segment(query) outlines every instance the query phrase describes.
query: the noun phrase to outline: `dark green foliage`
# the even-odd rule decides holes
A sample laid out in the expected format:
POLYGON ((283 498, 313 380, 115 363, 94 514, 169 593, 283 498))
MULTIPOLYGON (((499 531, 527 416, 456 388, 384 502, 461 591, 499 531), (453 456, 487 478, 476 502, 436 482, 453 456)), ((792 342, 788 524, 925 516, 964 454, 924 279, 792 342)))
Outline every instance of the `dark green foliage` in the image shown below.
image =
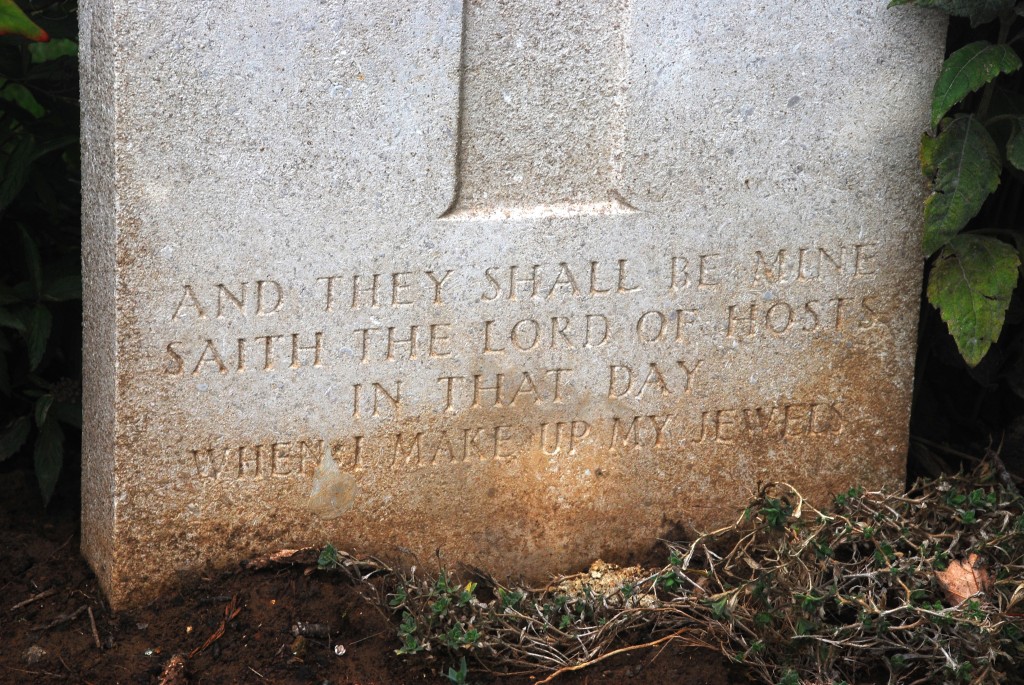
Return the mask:
POLYGON ((1016 249, 1011 245, 989 236, 966 233, 952 238, 932 266, 927 292, 929 300, 938 307, 965 360, 975 366, 997 339, 1003 326, 1005 313, 1016 285, 1020 259, 1016 249))
POLYGON ((953 119, 937 137, 926 136, 922 139, 921 152, 922 167, 925 174, 933 180, 933 194, 926 200, 924 248, 926 255, 931 255, 956 236, 979 211, 987 198, 998 187, 1001 168, 1000 154, 989 133, 973 114, 953 119))
POLYGON ((0 356, 0 461, 20 456, 33 461, 43 498, 49 502, 62 470, 68 427, 76 442, 81 423, 81 325, 80 224, 77 73, 77 15, 75 2, 56 2, 35 13, 28 2, 21 6, 53 39, 48 43, 33 43, 15 35, 0 36, 0 246, 0 356))
POLYGON ((28 17, 22 9, 12 0, 0 0, 0 36, 6 35, 21 36, 32 40, 41 41, 49 40, 48 34, 28 17))
POLYGON ((999 185, 1006 161, 1012 172, 1024 165, 1024 142, 1021 131, 1024 109, 1015 97, 1004 97, 1002 112, 991 107, 998 86, 1010 83, 1005 78, 1021 69, 1021 59, 1012 46, 1021 35, 1018 9, 1012 0, 895 0, 891 5, 913 4, 941 10, 953 16, 969 18, 975 27, 999 20, 996 41, 976 40, 955 49, 945 61, 934 88, 931 124, 940 130, 923 138, 921 148, 922 170, 932 181, 932 193, 925 203, 924 253, 929 257, 941 249, 941 253, 931 267, 927 298, 939 310, 963 358, 970 367, 977 366, 1000 336, 1018 277, 1020 262, 1014 247, 996 237, 979 235, 982 230, 1015 229, 1018 217, 999 217, 1005 225, 989 226, 975 220, 999 185), (983 88, 980 99, 967 98, 983 88), (952 118, 944 118, 952 109, 960 109, 952 118), (1009 134, 999 130, 1010 124, 1009 134))
POLYGON ((988 84, 1002 73, 1012 73, 1021 67, 1021 60, 1011 47, 1005 44, 993 45, 986 41, 977 41, 957 50, 945 62, 933 92, 932 117, 932 126, 937 128, 943 116, 954 106, 958 104, 969 94, 988 84))

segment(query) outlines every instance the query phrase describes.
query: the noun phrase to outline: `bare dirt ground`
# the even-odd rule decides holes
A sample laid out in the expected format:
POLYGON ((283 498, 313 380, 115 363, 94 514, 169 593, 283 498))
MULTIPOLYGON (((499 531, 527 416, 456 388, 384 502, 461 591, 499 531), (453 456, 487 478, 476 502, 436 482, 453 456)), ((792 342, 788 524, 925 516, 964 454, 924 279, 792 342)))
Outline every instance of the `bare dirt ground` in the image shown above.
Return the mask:
MULTIPOLYGON (((451 664, 395 655, 395 630, 341 575, 308 571, 302 567, 279 567, 200 579, 140 610, 114 613, 106 606, 93 575, 79 553, 79 507, 73 482, 44 510, 39 501, 31 471, 0 472, 0 683, 67 683, 152 685, 249 684, 383 685, 450 683, 442 673, 451 664), (299 621, 327 626, 329 634, 295 639, 292 627, 299 621), (178 680, 161 677, 170 659, 182 654, 184 675, 178 680), (221 626, 230 605, 239 612, 225 624, 223 634, 198 651, 221 626), (344 656, 335 654, 336 645, 344 645, 344 656)), ((557 678, 561 685, 633 684, 742 685, 751 682, 741 670, 716 653, 671 645, 633 652, 557 678)), ((501 677, 471 672, 468 682, 527 685, 543 678, 501 677)))

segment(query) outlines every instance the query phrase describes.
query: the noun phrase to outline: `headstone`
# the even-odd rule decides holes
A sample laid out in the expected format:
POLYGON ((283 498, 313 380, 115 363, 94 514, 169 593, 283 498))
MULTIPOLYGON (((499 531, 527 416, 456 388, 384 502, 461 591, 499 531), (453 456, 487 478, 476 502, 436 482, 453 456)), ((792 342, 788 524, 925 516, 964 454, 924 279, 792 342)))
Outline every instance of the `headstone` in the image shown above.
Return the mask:
POLYGON ((936 16, 876 0, 801 4, 739 0, 481 0, 189 2, 85 0, 81 12, 85 206, 85 448, 83 482, 83 547, 114 607, 144 601, 190 573, 281 548, 325 544, 383 555, 402 547, 427 564, 434 556, 536 580, 601 559, 623 562, 661 536, 730 522, 758 483, 783 479, 817 502, 853 485, 897 487, 903 479, 921 269, 920 222, 923 187, 915 156, 931 86, 942 56, 944 27, 936 16))

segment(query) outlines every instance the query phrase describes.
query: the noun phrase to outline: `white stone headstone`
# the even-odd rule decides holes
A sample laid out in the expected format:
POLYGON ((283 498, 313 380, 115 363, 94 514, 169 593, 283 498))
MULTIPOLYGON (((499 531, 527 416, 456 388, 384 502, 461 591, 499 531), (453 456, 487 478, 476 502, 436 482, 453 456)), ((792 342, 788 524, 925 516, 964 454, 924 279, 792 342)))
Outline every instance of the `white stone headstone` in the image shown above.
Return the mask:
POLYGON ((285 547, 326 544, 384 555, 398 547, 536 579, 602 559, 620 562, 679 525, 701 529, 731 520, 758 482, 784 479, 818 502, 852 485, 898 486, 903 478, 921 270, 920 221, 923 186, 916 160, 932 82, 943 55, 943 27, 937 16, 872 0, 802 3, 737 0, 498 0, 167 2, 152 0, 83 0, 81 10, 86 302, 83 547, 114 607, 144 601, 185 573, 285 547))

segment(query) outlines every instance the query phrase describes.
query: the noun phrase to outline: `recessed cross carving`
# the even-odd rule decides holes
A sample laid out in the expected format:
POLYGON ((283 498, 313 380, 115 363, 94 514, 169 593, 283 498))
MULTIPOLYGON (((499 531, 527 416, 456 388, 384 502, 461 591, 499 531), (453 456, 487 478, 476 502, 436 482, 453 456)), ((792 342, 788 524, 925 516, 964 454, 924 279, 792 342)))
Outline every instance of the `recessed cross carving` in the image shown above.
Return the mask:
POLYGON ((456 185, 453 201, 443 218, 531 217, 613 213, 634 211, 619 193, 622 178, 629 11, 629 0, 464 0, 456 185))

